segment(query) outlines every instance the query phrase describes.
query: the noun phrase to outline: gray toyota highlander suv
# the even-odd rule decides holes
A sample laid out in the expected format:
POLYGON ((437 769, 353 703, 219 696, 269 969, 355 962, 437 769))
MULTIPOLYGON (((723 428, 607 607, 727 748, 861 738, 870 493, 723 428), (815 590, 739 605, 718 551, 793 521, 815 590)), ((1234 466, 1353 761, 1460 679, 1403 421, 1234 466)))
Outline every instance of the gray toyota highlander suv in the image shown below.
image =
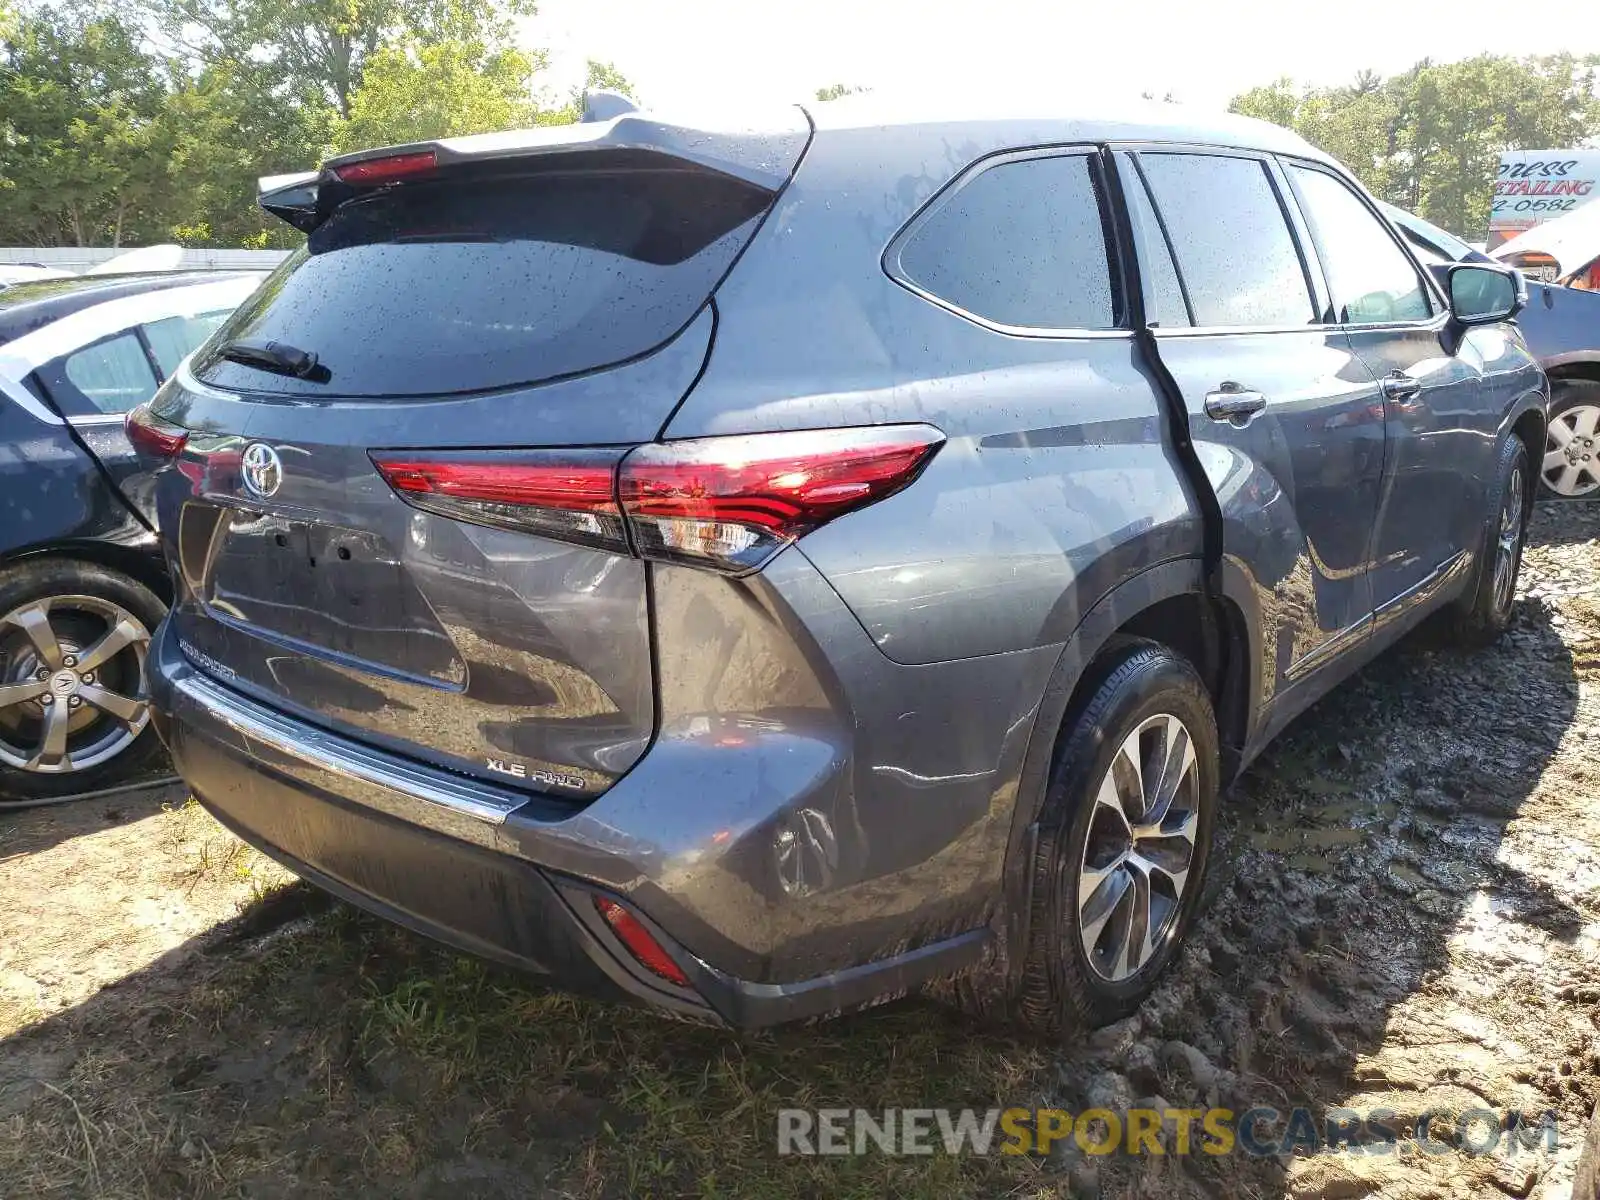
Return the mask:
POLYGON ((1161 106, 1117 111, 892 111, 869 99, 781 111, 738 127, 689 126, 630 110, 576 125, 363 151, 263 185, 262 203, 308 239, 129 425, 160 469, 160 520, 177 595, 149 655, 157 723, 194 795, 227 826, 323 888, 417 930, 579 989, 746 1027, 854 1008, 928 984, 1050 1032, 1124 1015, 1150 990, 1193 920, 1220 790, 1293 717, 1430 613, 1466 643, 1490 640, 1509 621, 1546 388, 1515 327, 1516 282, 1499 267, 1462 263, 1435 281, 1345 171, 1295 136, 1264 124, 1161 106))

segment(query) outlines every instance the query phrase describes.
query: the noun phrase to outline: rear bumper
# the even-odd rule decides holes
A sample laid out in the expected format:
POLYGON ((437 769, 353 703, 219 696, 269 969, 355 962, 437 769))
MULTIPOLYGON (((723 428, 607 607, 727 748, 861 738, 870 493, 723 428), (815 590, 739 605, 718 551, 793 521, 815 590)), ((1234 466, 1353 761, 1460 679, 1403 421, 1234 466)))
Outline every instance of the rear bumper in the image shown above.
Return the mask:
POLYGON ((546 978, 563 989, 605 998, 643 1002, 681 1014, 748 1029, 842 1011, 906 992, 931 978, 970 967, 983 956, 990 938, 985 928, 933 940, 913 950, 795 982, 765 983, 738 978, 734 954, 719 957, 716 939, 692 948, 657 924, 655 914, 672 902, 657 886, 636 891, 626 885, 640 876, 640 865, 628 851, 642 839, 594 820, 539 809, 537 800, 387 755, 283 715, 216 682, 188 662, 168 621, 155 637, 149 664, 155 723, 193 795, 224 825, 307 880, 360 907, 445 943, 546 978), (626 950, 594 908, 596 896, 616 899, 628 906, 691 981, 685 989, 649 971, 626 950))

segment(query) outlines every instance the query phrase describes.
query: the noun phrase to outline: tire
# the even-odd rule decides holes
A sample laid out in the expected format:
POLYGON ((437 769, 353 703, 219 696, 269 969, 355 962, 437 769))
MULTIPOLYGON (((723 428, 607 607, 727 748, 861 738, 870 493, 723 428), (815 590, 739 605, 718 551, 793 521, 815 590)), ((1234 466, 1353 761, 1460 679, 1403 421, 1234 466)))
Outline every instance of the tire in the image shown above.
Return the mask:
POLYGON ((1548 435, 1540 471, 1541 484, 1540 493, 1545 498, 1566 500, 1600 499, 1600 382, 1565 380, 1553 383, 1548 435))
POLYGON ((1446 640, 1464 647, 1480 648, 1495 642, 1509 625, 1514 607, 1516 583, 1521 563, 1530 506, 1529 457, 1526 445, 1513 435, 1502 444, 1497 459, 1497 472, 1492 490, 1493 505, 1486 517, 1473 582, 1448 611, 1445 624, 1446 640))
POLYGON ((148 692, 143 670, 149 639, 165 612, 162 602, 142 583, 95 563, 53 558, 28 561, 0 570, 0 804, 53 799, 112 786, 151 765, 163 753, 148 714, 148 692))
POLYGON ((1060 741, 1042 809, 1035 855, 1028 946, 1013 1010, 1021 1023, 1041 1033, 1057 1037, 1112 1022, 1131 1013, 1151 991, 1186 935, 1202 894, 1219 788, 1218 738, 1211 700, 1201 679, 1186 660, 1165 646, 1139 640, 1116 648, 1060 741), (1163 761, 1163 747, 1183 765, 1174 790, 1152 783, 1150 765, 1163 761), (1167 803, 1164 821, 1152 821, 1147 789, 1157 790, 1156 803, 1167 803), (1148 938, 1129 937, 1143 912, 1148 938), (1134 746, 1143 762, 1136 780, 1131 770, 1134 746), (1167 831, 1167 836, 1139 836, 1139 826, 1167 831), (1127 817, 1134 795, 1145 812, 1127 817), (1105 872, 1095 884, 1084 877, 1097 868, 1105 872), (1080 884, 1085 884, 1086 904, 1079 905, 1080 884))

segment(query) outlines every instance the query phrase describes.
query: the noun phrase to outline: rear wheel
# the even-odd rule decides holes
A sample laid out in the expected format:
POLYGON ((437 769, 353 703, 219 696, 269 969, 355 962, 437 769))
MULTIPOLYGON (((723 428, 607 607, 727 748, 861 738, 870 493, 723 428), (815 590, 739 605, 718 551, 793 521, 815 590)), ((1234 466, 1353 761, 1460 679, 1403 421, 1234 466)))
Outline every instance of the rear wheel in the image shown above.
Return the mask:
POLYGON ((1541 466, 1543 494, 1554 498, 1575 499, 1600 496, 1600 383, 1581 381, 1562 381, 1553 385, 1553 396, 1544 457, 1541 466))
POLYGON ((1060 1035, 1127 1016, 1147 996, 1175 954, 1196 910, 1209 851, 1219 778, 1216 724, 1208 692, 1192 667, 1167 647, 1140 641, 1120 649, 1061 743, 1041 815, 1035 862, 1029 945, 1017 1008, 1023 1022, 1043 1032, 1060 1035))
POLYGON ((1497 639, 1511 621, 1529 511, 1529 456, 1526 446, 1517 437, 1509 437, 1500 449, 1494 498, 1496 503, 1485 526, 1474 582, 1447 614, 1449 635, 1456 643, 1472 647, 1487 645, 1497 639))
POLYGON ((160 600, 142 584, 99 565, 73 561, 39 560, 0 570, 0 804, 64 796, 112 785, 147 764, 161 751, 150 725, 144 669, 151 633, 165 612, 160 600))

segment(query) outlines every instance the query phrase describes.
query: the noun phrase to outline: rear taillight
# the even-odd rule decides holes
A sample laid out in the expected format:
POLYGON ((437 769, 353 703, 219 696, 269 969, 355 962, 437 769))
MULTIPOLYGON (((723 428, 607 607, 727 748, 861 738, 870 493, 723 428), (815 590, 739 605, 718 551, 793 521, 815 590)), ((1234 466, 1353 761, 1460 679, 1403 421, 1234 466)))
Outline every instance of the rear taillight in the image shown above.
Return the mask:
POLYGON ((137 406, 128 413, 125 419, 125 429, 128 439, 139 453, 155 458, 169 459, 177 457, 183 450, 187 441, 188 431, 154 416, 147 401, 137 406))
POLYGON ((942 433, 924 424, 716 437, 650 444, 631 449, 513 452, 374 452, 373 461, 386 480, 412 505, 463 520, 619 549, 630 548, 644 558, 682 562, 736 574, 758 569, 782 547, 841 514, 892 495, 912 482, 944 441, 942 433))
POLYGON ((646 557, 686 561, 735 572, 758 568, 778 549, 839 515, 890 495, 911 483, 944 438, 929 426, 890 426, 710 438, 644 445, 629 454, 621 469, 619 496, 638 550, 646 557))
POLYGON ((616 499, 615 469, 625 450, 612 449, 515 453, 479 452, 373 455, 374 463, 387 482, 415 507, 475 523, 537 534, 626 552, 628 545, 616 499))

